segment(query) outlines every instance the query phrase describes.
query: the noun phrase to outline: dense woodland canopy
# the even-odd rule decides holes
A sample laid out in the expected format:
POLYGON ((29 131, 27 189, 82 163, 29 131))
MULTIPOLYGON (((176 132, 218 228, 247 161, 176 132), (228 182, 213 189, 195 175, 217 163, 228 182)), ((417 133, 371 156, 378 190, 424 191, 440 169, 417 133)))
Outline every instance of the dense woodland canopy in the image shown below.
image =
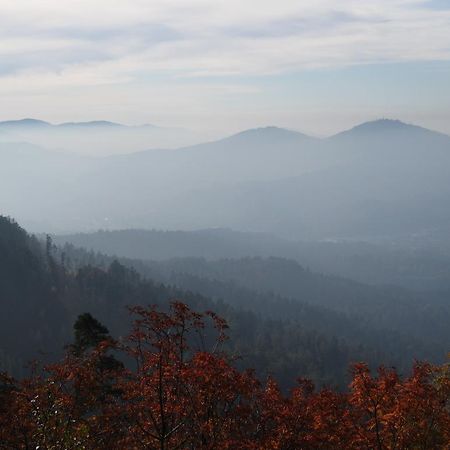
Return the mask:
MULTIPOLYGON (((135 270, 127 268, 114 260, 108 261, 105 268, 98 267, 99 260, 69 270, 70 257, 58 255, 49 240, 44 246, 29 236, 13 222, 3 217, 0 243, 6 250, 0 253, 3 265, 1 289, 1 317, 2 366, 15 374, 24 374, 26 363, 36 357, 49 361, 60 355, 63 345, 70 341, 72 325, 78 314, 88 311, 105 323, 115 336, 125 335, 129 326, 125 307, 129 305, 164 305, 172 298, 181 298, 193 307, 215 309, 228 318, 233 325, 234 338, 231 347, 235 353, 243 355, 242 364, 254 366, 263 373, 276 372, 284 376, 286 384, 293 383, 298 373, 307 374, 318 381, 343 385, 346 376, 347 366, 352 357, 359 359, 366 355, 363 350, 348 346, 331 335, 322 334, 311 327, 305 329, 297 323, 284 323, 281 318, 270 318, 244 306, 234 307, 222 301, 215 301, 196 293, 144 279, 135 270), (285 347, 293 349, 285 352, 279 351, 285 347)), ((258 295, 248 291, 250 301, 258 301, 258 295)))
MULTIPOLYGON (((341 278, 316 274, 303 268, 293 261, 277 258, 260 258, 256 257, 213 261, 196 258, 182 258, 165 261, 142 261, 120 258, 121 263, 136 270, 142 276, 187 290, 200 293, 218 302, 216 309, 228 304, 239 311, 239 318, 250 312, 266 321, 279 322, 270 327, 269 334, 278 348, 286 348, 285 355, 290 355, 289 342, 296 340, 307 331, 311 334, 321 334, 320 341, 325 337, 338 344, 337 348, 351 348, 349 355, 351 360, 365 359, 375 366, 383 362, 405 371, 409 369, 414 358, 441 361, 450 345, 450 334, 447 324, 450 320, 450 313, 446 294, 441 292, 420 293, 393 287, 373 287, 341 278)), ((114 258, 82 250, 66 244, 63 251, 75 267, 90 264, 107 268, 114 258)), ((250 348, 268 348, 267 336, 261 340, 254 340, 256 326, 252 322, 244 326, 251 330, 242 342, 250 348)), ((285 368, 279 371, 292 379, 293 374, 285 368)), ((235 329, 241 321, 228 317, 235 329)), ((307 344, 305 354, 310 354, 314 346, 307 344)), ((319 381, 318 373, 308 372, 309 376, 319 381)), ((271 356, 273 362, 279 358, 276 351, 271 356)), ((331 354, 340 355, 340 351, 332 350, 331 354)), ((293 360, 301 360, 298 354, 293 356, 293 360)), ((249 352, 246 347, 243 351, 247 356, 249 352)))
POLYGON ((291 386, 299 375, 313 379, 318 384, 344 388, 348 382, 348 367, 352 362, 365 361, 373 367, 383 364, 397 367, 401 373, 408 373, 415 359, 444 363, 450 341, 448 305, 440 298, 415 298, 408 292, 396 289, 379 289, 337 278, 314 274, 291 261, 273 258, 212 261, 185 259, 158 263, 123 259, 119 262, 113 258, 68 246, 57 250, 49 240, 42 244, 9 219, 3 218, 0 238, 2 271, 1 296, 1 366, 16 375, 26 374, 26 363, 37 357, 49 362, 60 356, 63 346, 70 342, 72 325, 79 314, 89 312, 107 326, 115 338, 126 335, 129 323, 125 308, 130 305, 165 305, 170 299, 178 298, 196 309, 211 309, 227 319, 231 327, 228 350, 241 357, 237 362, 239 367, 253 367, 261 378, 273 373, 284 390, 291 386), (25 339, 16 339, 20 330, 25 339))
POLYGON ((423 233, 412 237, 406 234, 370 241, 362 239, 309 241, 292 241, 267 233, 245 232, 220 228, 189 231, 145 230, 134 229, 114 230, 100 230, 96 232, 59 235, 51 235, 55 242, 61 246, 68 242, 75 246, 94 250, 100 253, 143 260, 155 260, 160 261, 177 258, 203 258, 207 260, 228 259, 239 259, 251 257, 268 257, 273 256, 293 260, 315 272, 333 274, 372 285, 395 285, 422 291, 450 291, 450 248, 448 244, 450 235, 448 226, 444 232, 423 233))

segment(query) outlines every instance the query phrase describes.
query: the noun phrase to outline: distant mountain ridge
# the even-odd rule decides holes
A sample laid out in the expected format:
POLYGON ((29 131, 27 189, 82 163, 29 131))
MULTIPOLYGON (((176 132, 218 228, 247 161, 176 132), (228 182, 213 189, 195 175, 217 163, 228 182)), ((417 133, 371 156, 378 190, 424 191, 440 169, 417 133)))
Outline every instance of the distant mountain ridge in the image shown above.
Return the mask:
POLYGON ((408 124, 397 119, 386 119, 382 118, 384 119, 379 119, 362 123, 355 126, 348 130, 344 131, 340 133, 351 132, 383 132, 393 130, 400 130, 418 128, 422 128, 415 125, 408 124))
POLYGON ((110 121, 100 120, 77 122, 66 122, 55 124, 46 121, 30 118, 25 118, 16 120, 0 121, 0 129, 5 128, 18 128, 22 127, 45 128, 52 127, 56 128, 89 127, 133 128, 138 127, 143 127, 160 128, 152 124, 145 124, 133 126, 130 126, 110 121))
POLYGON ((431 134, 438 135, 449 138, 447 134, 432 130, 413 124, 406 123, 396 119, 379 119, 373 121, 365 122, 331 136, 328 139, 351 135, 355 136, 356 135, 362 136, 367 135, 373 135, 387 133, 398 133, 431 134))
POLYGON ((74 122, 53 123, 32 118, 19 119, 0 122, 0 140, 4 142, 23 142, 58 151, 82 154, 89 156, 104 156, 112 154, 126 154, 146 150, 150 148, 176 148, 196 144, 207 139, 201 134, 184 128, 159 126, 149 123, 130 125, 104 120, 99 120, 74 122))
POLYGON ((300 132, 288 129, 275 126, 267 126, 263 127, 248 129, 224 138, 219 141, 240 141, 260 139, 262 140, 267 139, 278 139, 295 141, 303 139, 305 140, 308 139, 314 140, 316 139, 300 132))
MULTIPOLYGON (((381 133, 397 131, 411 131, 433 133, 449 137, 447 134, 429 129, 413 124, 406 123, 397 119, 392 119, 382 118, 358 124, 351 128, 337 133, 324 138, 313 137, 295 130, 285 128, 271 125, 247 129, 219 139, 214 142, 229 141, 242 141, 248 139, 288 139, 295 140, 300 139, 321 140, 332 139, 336 137, 350 134, 381 133)), ((0 130, 3 128, 22 128, 20 127, 45 128, 51 127, 58 128, 68 128, 77 127, 84 128, 95 127, 118 128, 153 128, 158 129, 163 127, 148 123, 136 125, 127 125, 116 122, 104 120, 81 121, 79 122, 73 121, 54 124, 43 120, 32 118, 25 118, 23 119, 0 121, 0 130)))
POLYGON ((53 125, 46 121, 35 119, 29 118, 25 118, 23 119, 15 120, 1 121, 0 124, 0 128, 8 128, 33 127, 46 127, 51 126, 53 125))
MULTIPOLYGON (((7 205, 5 211, 29 226, 33 223, 49 221, 43 229, 50 231, 90 231, 96 229, 150 228, 187 230, 222 227, 245 231, 260 231, 295 239, 345 239, 420 233, 447 228, 450 224, 450 141, 448 136, 401 122, 384 119, 363 124, 333 137, 325 139, 312 138, 294 131, 271 127, 248 130, 219 140, 169 149, 165 147, 116 155, 84 161, 60 161, 55 165, 53 155, 49 154, 43 159, 16 158, 13 151, 1 151, 0 171, 3 175, 0 186, 0 205, 7 205)), ((108 151, 122 139, 121 145, 130 145, 130 138, 136 129, 128 127, 122 137, 122 128, 100 125, 92 135, 70 125, 69 142, 80 136, 85 154, 92 154, 99 145, 108 151)), ((57 126, 43 129, 41 136, 44 140, 49 134, 46 130, 60 130, 57 126)), ((147 137, 156 131, 149 129, 140 145, 147 142, 147 137)))

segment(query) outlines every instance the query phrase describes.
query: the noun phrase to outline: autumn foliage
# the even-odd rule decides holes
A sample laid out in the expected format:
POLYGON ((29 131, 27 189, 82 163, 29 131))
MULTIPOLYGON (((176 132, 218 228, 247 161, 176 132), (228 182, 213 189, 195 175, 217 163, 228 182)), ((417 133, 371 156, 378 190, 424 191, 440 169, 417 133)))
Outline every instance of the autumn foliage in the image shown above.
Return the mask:
POLYGON ((429 364, 416 364, 409 378, 401 378, 394 370, 382 368, 375 377, 364 364, 355 364, 349 392, 341 393, 326 389, 317 391, 309 381, 301 379, 289 395, 282 394, 274 378, 261 383, 251 371, 238 371, 233 360, 223 349, 227 324, 212 312, 196 313, 182 303, 174 301, 166 312, 151 308, 133 308, 132 312, 136 317, 131 335, 119 342, 108 339, 101 341, 95 348, 68 352, 64 360, 24 380, 16 381, 4 374, 0 381, 0 449, 287 449, 450 449, 450 372, 448 366, 435 367, 429 364))

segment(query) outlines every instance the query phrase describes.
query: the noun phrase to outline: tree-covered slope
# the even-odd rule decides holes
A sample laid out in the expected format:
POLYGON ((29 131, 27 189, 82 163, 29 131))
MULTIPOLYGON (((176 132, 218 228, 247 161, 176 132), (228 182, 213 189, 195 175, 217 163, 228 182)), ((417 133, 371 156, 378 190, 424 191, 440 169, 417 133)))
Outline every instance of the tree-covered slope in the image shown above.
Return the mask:
MULTIPOLYGON (((143 261, 121 258, 123 264, 133 268, 143 276, 167 284, 177 286, 181 289, 199 293, 222 304, 230 305, 242 315, 248 311, 266 320, 279 321, 277 333, 282 333, 288 322, 302 331, 308 331, 339 339, 348 346, 364 348, 369 359, 375 364, 383 362, 402 368, 408 367, 414 358, 442 361, 450 344, 448 327, 449 309, 447 298, 444 293, 431 293, 423 294, 393 287, 373 287, 342 278, 318 274, 304 268, 294 261, 280 258, 264 258, 254 257, 211 261, 199 258, 181 258, 164 261, 143 261)), ((66 245, 63 249, 70 258, 74 267, 90 264, 107 267, 114 258, 66 245)), ((247 335, 243 342, 255 346, 254 341, 247 335)))
POLYGON ((249 259, 208 262, 201 260, 190 260, 156 263, 128 260, 117 261, 113 258, 69 247, 57 250, 50 241, 41 244, 9 219, 2 218, 0 297, 1 366, 20 374, 24 364, 41 351, 41 359, 52 360, 70 340, 70 329, 78 314, 88 312, 105 324, 115 337, 123 336, 129 324, 126 306, 155 304, 165 307, 172 298, 180 299, 196 309, 212 309, 227 319, 231 327, 230 351, 243 357, 238 362, 242 367, 254 367, 261 377, 273 373, 286 388, 299 376, 307 376, 322 384, 345 386, 350 362, 364 360, 373 365, 386 363, 406 372, 415 358, 438 361, 443 359, 448 348, 447 336, 442 325, 449 313, 444 307, 428 303, 424 309, 414 301, 352 282, 316 275, 287 260, 271 259, 249 259), (417 325, 429 327, 413 331, 417 325))
MULTIPOLYGON (((311 376, 318 382, 344 386, 349 362, 355 359, 370 359, 371 350, 347 345, 328 333, 322 333, 310 327, 303 327, 298 319, 289 323, 281 318, 271 320, 248 307, 218 302, 196 293, 144 279, 133 269, 128 268, 110 259, 103 268, 101 264, 71 267, 68 256, 57 252, 50 241, 44 244, 29 236, 16 223, 6 218, 1 218, 0 322, 1 338, 0 368, 22 376, 26 371, 26 363, 37 356, 44 361, 51 361, 59 356, 64 346, 70 342, 72 325, 79 313, 88 312, 103 322, 115 337, 120 337, 127 331, 129 324, 127 306, 156 304, 165 307, 171 299, 181 299, 193 307, 201 309, 214 309, 229 319, 232 329, 231 351, 244 357, 239 363, 247 367, 255 367, 261 376, 271 373, 279 377, 286 388, 299 375, 311 376)), ((265 301, 256 296, 255 302, 265 301)))

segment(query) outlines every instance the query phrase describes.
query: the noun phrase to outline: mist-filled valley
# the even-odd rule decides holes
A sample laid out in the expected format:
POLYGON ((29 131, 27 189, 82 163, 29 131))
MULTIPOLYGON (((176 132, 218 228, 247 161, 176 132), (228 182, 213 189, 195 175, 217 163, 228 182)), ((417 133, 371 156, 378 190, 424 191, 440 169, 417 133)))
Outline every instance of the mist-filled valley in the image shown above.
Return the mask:
POLYGON ((136 304, 163 304, 173 298, 184 299, 191 307, 212 309, 226 318, 231 327, 231 350, 242 356, 241 365, 255 368, 261 378, 274 373, 284 390, 292 387, 298 372, 320 384, 343 388, 348 383, 348 365, 357 360, 369 361, 373 366, 388 364, 407 372, 415 358, 439 362, 443 361, 450 337, 448 325, 450 314, 447 291, 419 292, 393 286, 371 286, 335 276, 312 272, 294 261, 277 257, 244 257, 232 259, 175 258, 157 261, 115 257, 66 244, 55 245, 50 237, 41 241, 31 236, 9 219, 1 218, 2 278, 2 365, 15 374, 27 374, 26 361, 39 353, 44 361, 50 361, 61 354, 63 344, 68 345, 71 339, 71 327, 78 314, 88 311, 105 323, 115 336, 123 336, 129 324, 125 307, 136 304), (25 339, 17 340, 14 333, 18 329, 27 330, 25 339))

